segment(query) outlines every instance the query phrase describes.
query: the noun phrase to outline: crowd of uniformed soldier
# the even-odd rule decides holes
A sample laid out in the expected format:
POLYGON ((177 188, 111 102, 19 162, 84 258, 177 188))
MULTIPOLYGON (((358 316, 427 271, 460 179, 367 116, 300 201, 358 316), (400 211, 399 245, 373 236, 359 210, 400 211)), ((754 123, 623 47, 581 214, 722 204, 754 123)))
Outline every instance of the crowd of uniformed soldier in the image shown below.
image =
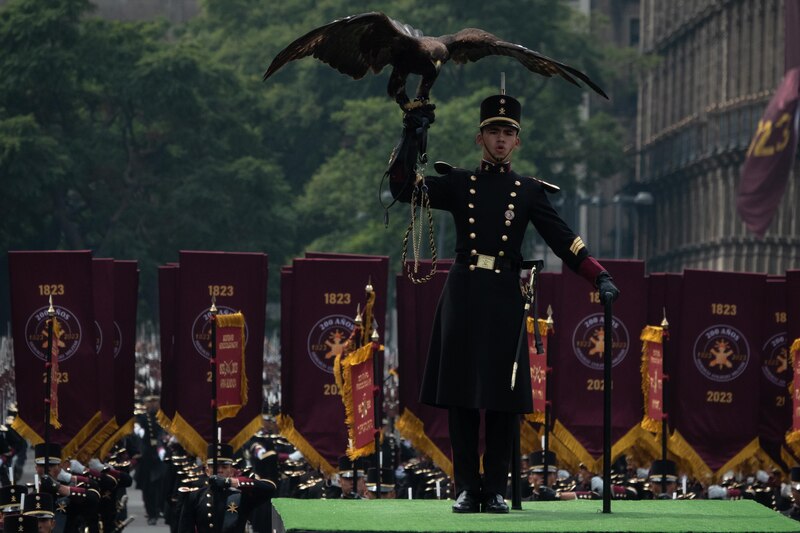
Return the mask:
MULTIPOLYGON (((406 441, 386 432, 382 450, 383 469, 374 469, 374 456, 351 461, 346 456, 340 457, 335 475, 325 475, 313 467, 278 431, 272 416, 264 415, 264 426, 239 451, 223 444, 209 448, 205 463, 187 453, 175 437, 168 434, 156 421, 157 398, 148 397, 137 413, 134 432, 117 444, 105 462, 93 457, 85 466, 76 460, 61 460, 61 448, 53 443, 34 446, 35 481, 21 484, 28 445, 10 425, 15 415, 13 407, 0 431, 0 514, 3 533, 120 533, 131 520, 127 511, 127 490, 132 487, 142 491, 149 525, 163 519, 173 533, 268 533, 272 531, 272 498, 371 499, 391 498, 444 499, 453 498, 451 479, 426 456, 414 451, 406 441)), ((613 499, 751 499, 800 521, 800 467, 792 467, 788 481, 777 469, 771 472, 760 470, 751 476, 726 475, 718 484, 706 485, 695 481, 678 478, 675 462, 658 460, 643 469, 622 457, 613 465, 612 482, 613 499)), ((522 457, 521 482, 523 501, 548 501, 602 498, 602 479, 583 465, 574 473, 559 468, 555 453, 538 451, 522 457)))

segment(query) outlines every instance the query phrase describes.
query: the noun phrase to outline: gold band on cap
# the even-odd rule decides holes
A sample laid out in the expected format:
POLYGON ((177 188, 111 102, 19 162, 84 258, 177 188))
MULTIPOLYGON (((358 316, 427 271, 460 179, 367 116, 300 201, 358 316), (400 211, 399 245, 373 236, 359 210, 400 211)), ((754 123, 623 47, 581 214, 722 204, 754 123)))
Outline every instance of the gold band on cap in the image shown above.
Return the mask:
POLYGON ((484 127, 489 124, 497 122, 505 122, 517 128, 515 129, 521 130, 520 124, 516 121, 510 118, 506 117, 501 117, 497 116, 499 117, 494 117, 486 119, 479 124, 479 129, 484 127))

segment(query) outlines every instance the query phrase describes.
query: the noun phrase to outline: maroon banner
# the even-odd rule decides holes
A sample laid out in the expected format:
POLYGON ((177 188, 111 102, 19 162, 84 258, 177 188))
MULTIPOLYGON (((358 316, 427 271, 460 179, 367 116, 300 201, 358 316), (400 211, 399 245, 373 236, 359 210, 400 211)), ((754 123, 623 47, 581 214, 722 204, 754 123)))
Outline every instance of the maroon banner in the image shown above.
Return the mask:
POLYGON ((777 464, 781 464, 781 451, 786 433, 791 427, 791 398, 788 388, 792 375, 792 370, 789 358, 790 341, 787 330, 786 283, 785 279, 767 279, 764 291, 765 308, 762 317, 762 337, 760 345, 760 405, 758 421, 758 434, 761 447, 777 464))
MULTIPOLYGON (((784 78, 766 109, 747 152, 747 157, 743 166, 737 199, 737 209, 748 229, 759 237, 763 237, 769 226, 781 200, 794 162, 798 139, 797 132, 797 108, 800 85, 800 67, 795 67, 785 73, 784 78)), ((791 32, 797 34, 800 21, 797 21, 791 32)))
POLYGON ((332 257, 295 259, 290 273, 282 271, 282 311, 289 312, 281 316, 282 342, 282 410, 278 422, 282 432, 305 456, 315 467, 331 474, 339 456, 344 456, 348 441, 344 408, 334 379, 333 368, 335 357, 344 351, 345 344, 353 329, 358 304, 365 305, 365 286, 370 280, 377 295, 374 310, 380 339, 384 339, 387 294, 388 258, 367 256, 340 258, 332 257))
POLYGON ((640 335, 640 339, 643 343, 642 351, 643 391, 645 401, 644 408, 644 415, 641 426, 645 429, 655 433, 661 431, 661 426, 664 414, 663 393, 663 328, 659 326, 646 326, 640 335))
POLYGON ((377 343, 369 343, 349 354, 337 359, 336 365, 341 367, 334 372, 341 372, 342 378, 341 383, 337 383, 341 388, 340 392, 345 409, 349 440, 347 455, 352 460, 372 454, 375 450, 374 444, 375 430, 375 404, 373 400, 374 375, 373 368, 373 357, 377 348, 377 343))
POLYGON ((670 450, 691 465, 695 476, 700 477, 737 467, 741 462, 759 453, 758 438, 758 410, 757 393, 761 371, 759 357, 764 308, 764 275, 690 270, 684 272, 681 334, 678 353, 687 355, 679 359, 677 373, 681 401, 676 402, 676 431, 670 439, 670 450))
POLYGON ((244 253, 181 251, 178 288, 178 314, 175 338, 174 366, 180 369, 180 374, 170 376, 174 381, 162 383, 162 389, 174 387, 175 411, 170 429, 190 453, 202 458, 206 457, 208 444, 213 438, 211 402, 211 299, 215 298, 219 315, 231 314, 241 311, 245 318, 245 351, 248 402, 235 417, 220 421, 222 440, 238 450, 261 426, 263 349, 267 287, 267 255, 260 253, 244 253))
POLYGON ((12 427, 32 443, 42 442, 44 435, 45 407, 43 382, 48 355, 47 322, 48 298, 52 296, 60 334, 55 340, 59 351, 57 380, 60 409, 58 414, 61 428, 49 428, 49 441, 61 444, 64 457, 73 454, 102 421, 97 399, 96 331, 94 321, 91 253, 86 251, 9 252, 10 291, 17 397, 19 414, 12 427))
MULTIPOLYGON (((587 465, 593 465, 603 453, 603 411, 604 315, 597 290, 576 274, 564 267, 562 274, 562 299, 566 302, 555 321, 555 334, 560 350, 558 356, 550 358, 556 385, 554 393, 554 413, 557 420, 554 434, 568 448, 577 452, 578 458, 587 465)), ((604 260, 603 264, 612 275, 623 296, 614 305, 612 354, 614 398, 612 425, 613 453, 620 454, 637 444, 642 416, 641 359, 638 334, 644 327, 647 305, 643 261, 616 261, 604 260)))
POLYGON ((244 331, 245 323, 244 316, 240 313, 221 315, 216 317, 217 324, 216 329, 216 349, 217 381, 216 395, 218 420, 234 417, 247 402, 247 384, 245 362, 245 336, 244 331))
MULTIPOLYGON (((445 283, 452 260, 440 261, 431 280, 423 284, 414 284, 402 273, 396 276, 396 291, 398 331, 398 369, 399 373, 398 408, 400 415, 397 421, 397 427, 401 435, 412 443, 415 448, 431 458, 438 467, 452 476, 453 472, 447 416, 447 410, 422 404, 419 400, 421 382, 429 348, 436 307, 445 283)), ((422 261, 421 266, 423 272, 428 272, 431 266, 429 261, 422 261)))
POLYGON ((162 386, 160 393, 160 404, 159 421, 164 427, 169 427, 175 411, 175 390, 171 387, 163 387, 163 383, 174 383, 177 378, 175 360, 175 332, 177 324, 177 297, 179 274, 179 267, 175 265, 158 266, 159 318, 162 386))
POLYGON ((528 317, 528 335, 527 335, 529 359, 529 364, 533 402, 533 413, 535 421, 544 423, 544 416, 546 403, 547 381, 547 370, 548 330, 545 320, 539 319, 540 336, 542 345, 542 350, 540 354, 536 347, 533 318, 528 317))

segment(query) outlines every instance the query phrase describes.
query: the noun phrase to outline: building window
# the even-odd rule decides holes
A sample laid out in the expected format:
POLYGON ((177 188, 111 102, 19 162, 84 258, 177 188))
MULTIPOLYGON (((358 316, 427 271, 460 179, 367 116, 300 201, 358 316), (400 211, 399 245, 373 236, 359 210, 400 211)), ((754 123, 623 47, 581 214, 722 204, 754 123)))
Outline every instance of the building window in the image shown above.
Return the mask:
POLYGON ((629 46, 635 47, 638 46, 640 38, 640 22, 639 18, 631 18, 629 21, 629 46))

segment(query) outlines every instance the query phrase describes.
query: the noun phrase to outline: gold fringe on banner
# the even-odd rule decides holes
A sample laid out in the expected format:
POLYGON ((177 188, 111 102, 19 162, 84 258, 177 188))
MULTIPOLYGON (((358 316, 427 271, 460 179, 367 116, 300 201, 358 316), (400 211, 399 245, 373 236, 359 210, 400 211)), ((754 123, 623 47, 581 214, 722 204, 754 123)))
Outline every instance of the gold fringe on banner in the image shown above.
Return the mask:
MULTIPOLYGON (((342 384, 339 388, 339 392, 345 408, 345 421, 351 445, 355 444, 354 419, 352 392, 352 368, 367 361, 372 360, 373 354, 373 346, 371 342, 361 347, 342 358, 342 355, 337 356, 335 361, 343 376, 342 384)), ((359 448, 348 447, 346 451, 347 457, 353 460, 373 454, 375 450, 374 438, 370 443, 359 448)))
POLYGON ((282 436, 298 449, 313 467, 323 472, 325 475, 330 476, 336 473, 336 468, 321 456, 302 435, 298 432, 294 426, 293 419, 288 415, 280 414, 275 418, 282 436))
POLYGON ((263 424, 261 414, 253 419, 228 442, 232 447, 234 451, 238 450, 256 433, 261 429, 263 424))
POLYGON ((663 327, 647 325, 641 332, 640 339, 642 342, 642 359, 641 367, 643 402, 644 415, 640 424, 642 428, 653 433, 660 433, 662 425, 661 420, 656 420, 648 416, 650 382, 649 371, 649 364, 648 349, 649 343, 663 344, 663 327))
POLYGON ((526 420, 520 420, 520 452, 523 456, 542 449, 541 445, 540 432, 536 431, 526 420))
POLYGON ((102 422, 102 416, 100 411, 97 411, 90 419, 66 445, 62 449, 62 454, 67 458, 75 457, 80 447, 96 430, 102 422))
POLYGON ((452 462, 425 433, 424 428, 424 423, 407 408, 404 408, 402 415, 396 420, 396 426, 401 436, 411 442, 412 446, 431 458, 433 462, 449 476, 453 478, 453 467, 452 462))
MULTIPOLYGON (((790 468, 794 465, 798 464, 798 461, 794 454, 790 450, 783 446, 781 448, 781 459, 785 465, 790 467, 790 468)), ((787 473, 781 465, 774 465, 777 467, 785 474, 787 473)))
POLYGON ((525 414, 524 419, 530 422, 544 424, 544 412, 538 411, 533 411, 535 412, 525 414))
POLYGON ((732 458, 719 468, 715 474, 715 479, 719 480, 724 473, 730 470, 735 470, 740 469, 750 472, 755 472, 763 464, 771 462, 771 460, 760 447, 759 437, 756 437, 741 450, 732 458))
POLYGON ((101 446, 98 452, 98 458, 105 459, 110 453, 111 448, 120 440, 133 432, 134 424, 134 418, 132 417, 118 428, 114 434, 101 446))
POLYGON ((176 411, 173 417, 169 432, 173 434, 190 454, 205 461, 207 458, 207 452, 208 442, 176 411))
POLYGON ((33 429, 18 416, 17 415, 11 425, 14 430, 34 446, 43 443, 44 439, 37 434, 33 429))
MULTIPOLYGON (((800 449, 800 428, 795 429, 790 429, 786 434, 785 441, 792 449, 796 450, 800 449)), ((800 338, 796 338, 793 342, 789 351, 790 368, 792 369, 792 374, 794 377, 795 361, 795 354, 800 348, 800 338)), ((788 387, 790 398, 795 398, 795 384, 793 378, 788 387)), ((796 387, 800 389, 800 384, 796 387)), ((794 401, 793 403, 793 410, 794 408, 794 401)))
POLYGON ((685 440, 676 428, 670 436, 668 442, 668 448, 686 467, 689 471, 690 476, 702 481, 711 480, 713 474, 711 470, 704 461, 689 443, 685 440))
POLYGON ((596 461, 591 455, 583 446, 559 420, 556 420, 551 434, 556 437, 560 442, 579 462, 585 465, 594 472, 596 472, 596 461))
POLYGON ((156 414, 156 419, 159 424, 164 430, 168 431, 172 424, 172 421, 160 407, 156 414))
POLYGON ((217 420, 220 421, 227 418, 231 418, 235 417, 243 406, 247 404, 248 400, 248 386, 245 362, 245 319, 243 313, 239 312, 231 314, 216 316, 217 327, 236 327, 240 328, 241 334, 241 362, 240 401, 240 405, 231 405, 219 406, 217 410, 217 420))
POLYGON ((92 458, 97 450, 107 439, 113 435, 118 428, 115 418, 112 415, 111 419, 106 422, 101 429, 90 438, 81 448, 77 453, 77 457, 80 462, 85 463, 91 458, 92 458))

